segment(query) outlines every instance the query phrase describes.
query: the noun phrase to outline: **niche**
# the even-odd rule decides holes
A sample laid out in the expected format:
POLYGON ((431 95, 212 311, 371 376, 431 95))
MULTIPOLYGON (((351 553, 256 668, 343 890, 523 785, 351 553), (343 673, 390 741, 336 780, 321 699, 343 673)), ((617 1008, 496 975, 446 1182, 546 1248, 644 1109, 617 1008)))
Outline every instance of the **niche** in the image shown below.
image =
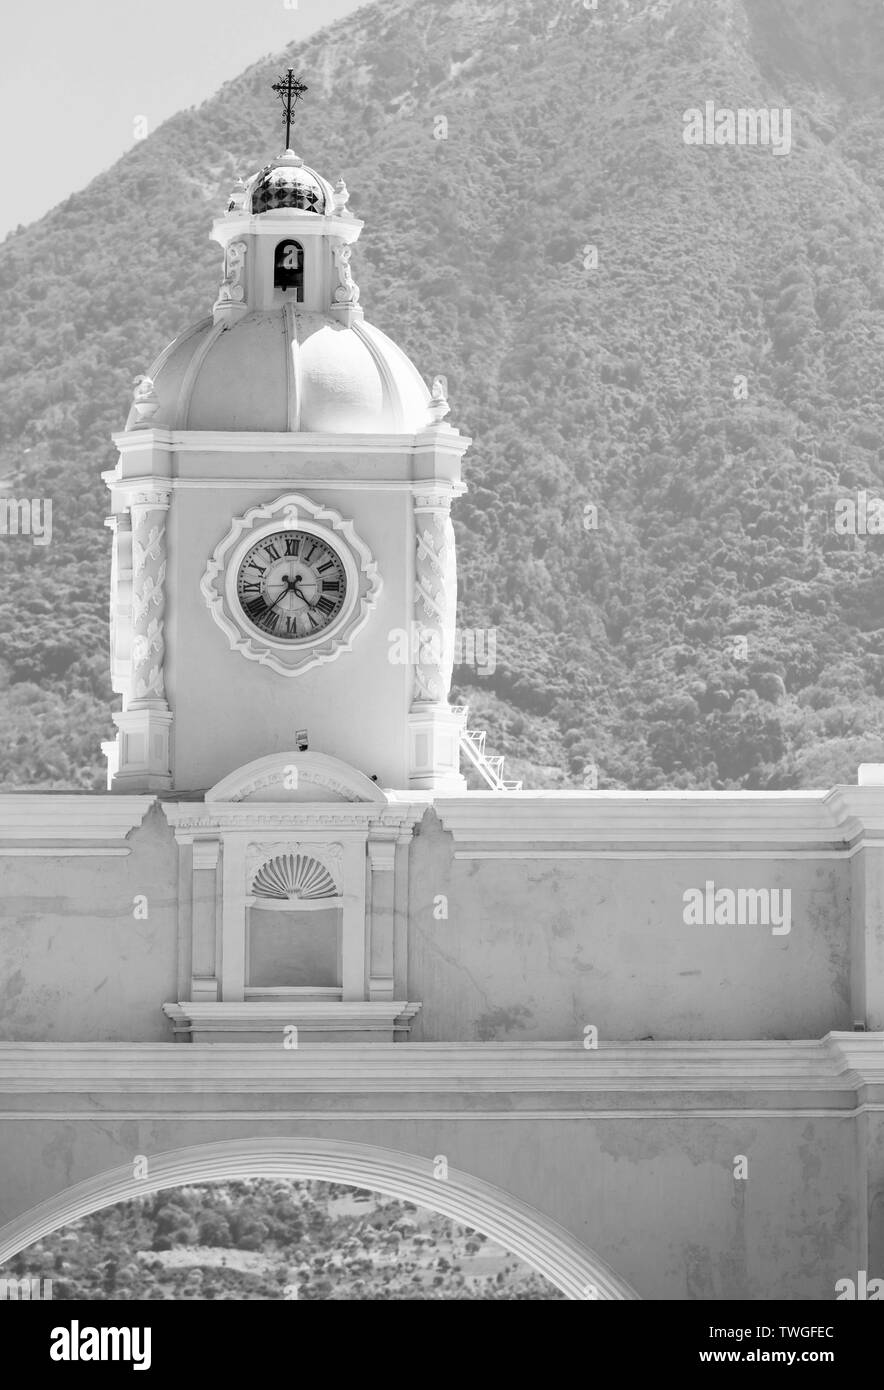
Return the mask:
POLYGON ((307 853, 278 854, 256 873, 247 903, 246 998, 275 997, 285 992, 322 998, 342 997, 342 930, 343 900, 329 868, 307 853))

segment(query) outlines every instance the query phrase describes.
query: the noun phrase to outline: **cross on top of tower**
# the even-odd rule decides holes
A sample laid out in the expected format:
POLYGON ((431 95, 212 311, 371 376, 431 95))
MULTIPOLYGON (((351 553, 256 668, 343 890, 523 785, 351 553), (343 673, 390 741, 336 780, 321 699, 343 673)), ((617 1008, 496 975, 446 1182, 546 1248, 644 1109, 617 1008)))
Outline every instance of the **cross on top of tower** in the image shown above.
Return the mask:
POLYGON ((308 90, 307 86, 294 76, 294 70, 290 67, 285 78, 279 78, 277 82, 272 85, 272 90, 279 95, 283 106, 283 120, 286 125, 286 150, 290 148, 291 137, 290 133, 296 104, 308 90))

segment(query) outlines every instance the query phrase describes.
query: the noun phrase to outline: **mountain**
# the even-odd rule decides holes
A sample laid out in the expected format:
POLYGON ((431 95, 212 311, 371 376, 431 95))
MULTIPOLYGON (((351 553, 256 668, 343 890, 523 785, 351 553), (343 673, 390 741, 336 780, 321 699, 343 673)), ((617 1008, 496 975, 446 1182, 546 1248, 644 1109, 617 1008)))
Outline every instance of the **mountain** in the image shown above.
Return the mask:
POLYGON ((209 101, 170 120, 84 189, 0 245, 0 474, 3 496, 53 498, 53 543, 0 536, 0 690, 5 728, 0 773, 3 787, 100 787, 99 740, 110 733, 106 630, 109 547, 101 471, 115 461, 109 433, 123 426, 134 377, 183 326, 209 311, 220 277, 220 257, 206 235, 236 176, 254 171, 283 143, 270 84, 289 63, 309 82, 293 142, 311 165, 349 184, 352 208, 367 221, 354 266, 368 317, 403 346, 427 377, 447 375, 453 420, 476 441, 466 461, 470 493, 456 505, 462 628, 495 631, 494 672, 456 671, 456 692, 526 786, 579 786, 593 764, 601 787, 800 787, 855 780, 857 762, 884 759, 884 579, 880 536, 839 534, 839 506, 884 492, 884 154, 879 74, 884 53, 884 8, 869 0, 570 0, 384 0, 246 71, 209 101), (790 110, 792 149, 685 144, 685 111, 714 107, 790 110))

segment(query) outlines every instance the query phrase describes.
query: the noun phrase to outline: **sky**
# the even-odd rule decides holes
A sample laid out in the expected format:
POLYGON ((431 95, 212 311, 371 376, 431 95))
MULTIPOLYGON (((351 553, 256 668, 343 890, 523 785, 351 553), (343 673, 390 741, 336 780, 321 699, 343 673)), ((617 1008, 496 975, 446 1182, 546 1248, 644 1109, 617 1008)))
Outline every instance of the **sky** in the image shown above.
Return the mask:
POLYGON ((136 130, 150 132, 177 111, 198 104, 261 57, 272 54, 360 7, 366 0, 176 0, 39 0, 8 0, 0 20, 0 144, 3 177, 0 181, 0 238, 17 226, 35 220, 112 164, 136 143, 136 130))

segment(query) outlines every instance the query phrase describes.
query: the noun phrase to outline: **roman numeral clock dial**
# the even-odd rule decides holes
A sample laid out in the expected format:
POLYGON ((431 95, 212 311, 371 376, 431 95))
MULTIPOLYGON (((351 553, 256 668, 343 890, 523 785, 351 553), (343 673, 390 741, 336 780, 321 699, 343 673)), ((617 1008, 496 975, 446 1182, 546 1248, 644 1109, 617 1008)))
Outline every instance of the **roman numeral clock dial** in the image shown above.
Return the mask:
POLYGON ((215 546, 199 585, 212 617, 239 655, 283 676, 292 678, 350 652, 355 638, 369 623, 384 582, 371 552, 350 519, 299 494, 289 493, 232 518, 228 532, 215 546))
POLYGON ((237 576, 236 591, 244 616, 255 629, 275 641, 294 644, 310 640, 333 624, 343 609, 347 593, 346 573, 342 560, 326 541, 308 532, 288 530, 262 537, 246 554, 241 562, 237 576))

